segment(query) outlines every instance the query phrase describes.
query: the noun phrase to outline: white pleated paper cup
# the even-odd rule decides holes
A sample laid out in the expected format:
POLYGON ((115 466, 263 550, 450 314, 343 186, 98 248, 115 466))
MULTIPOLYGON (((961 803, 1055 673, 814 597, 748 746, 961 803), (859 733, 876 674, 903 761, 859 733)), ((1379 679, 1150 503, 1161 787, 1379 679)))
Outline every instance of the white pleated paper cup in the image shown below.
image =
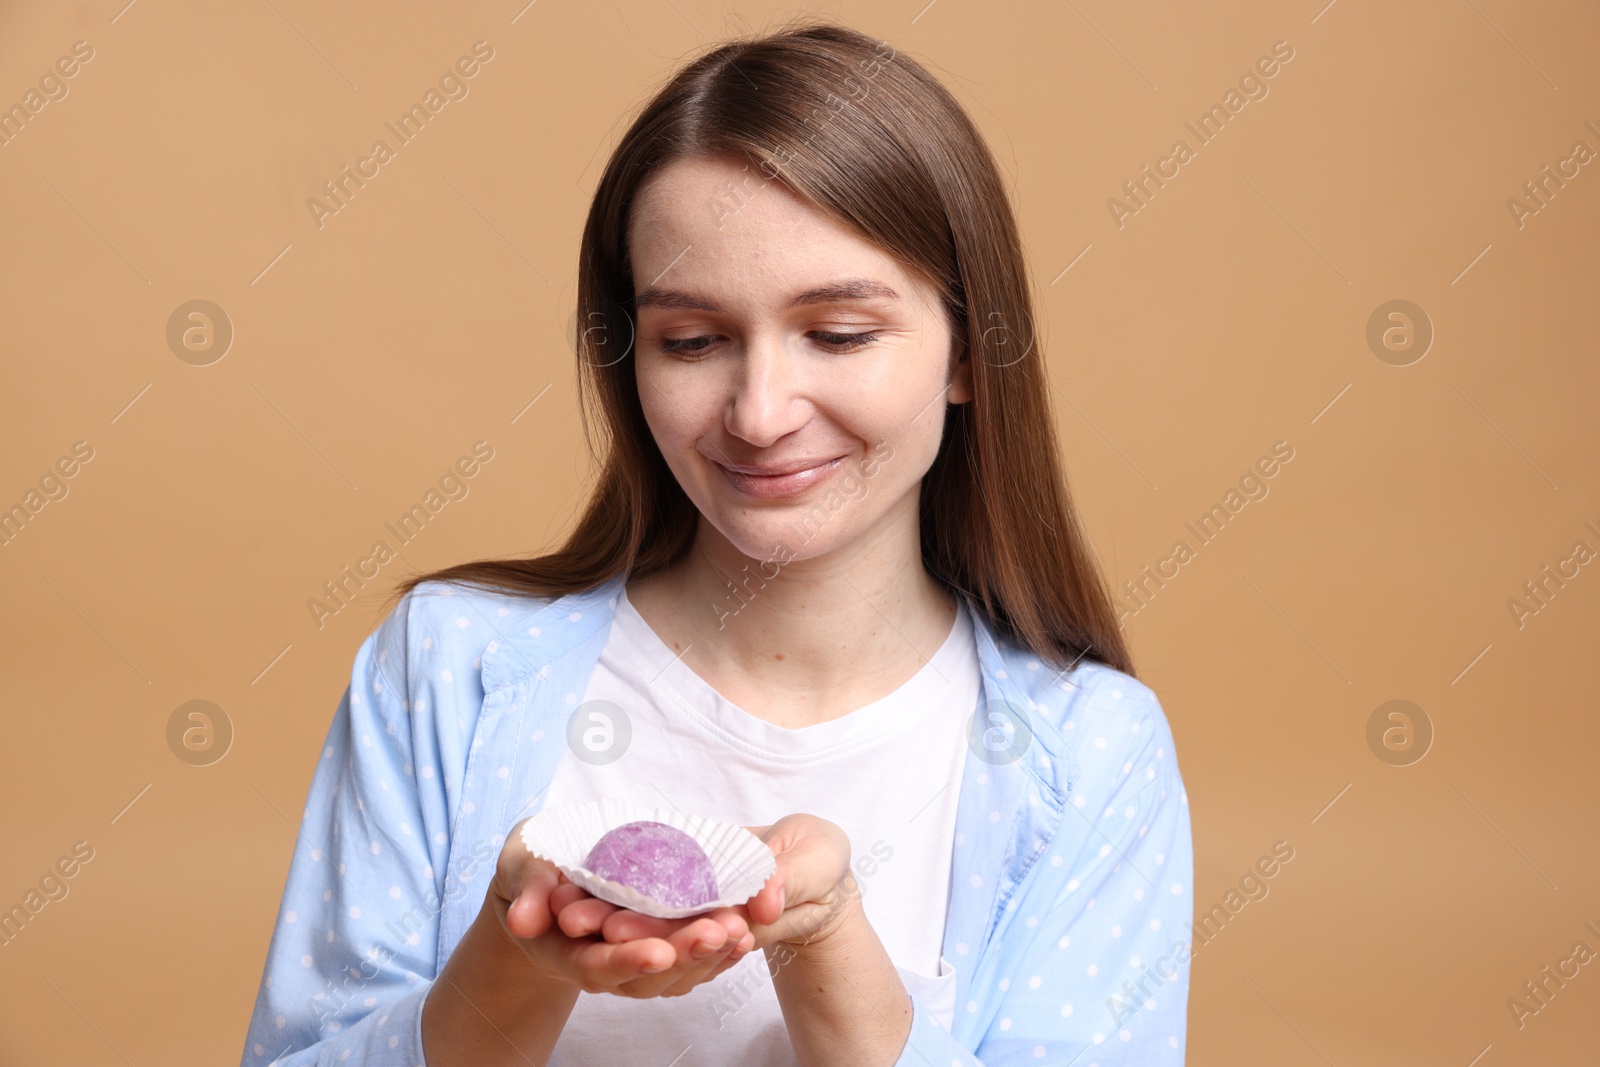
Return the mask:
POLYGON ((522 824, 521 840, 531 853, 556 865, 567 878, 597 898, 656 918, 675 919, 748 902, 776 871, 776 860, 767 844, 743 827, 707 817, 686 816, 674 809, 647 807, 620 798, 549 806, 522 824), (701 847, 711 861, 719 892, 716 900, 689 907, 670 907, 629 886, 599 876, 583 865, 592 848, 606 832, 634 821, 657 821, 686 833, 701 847))

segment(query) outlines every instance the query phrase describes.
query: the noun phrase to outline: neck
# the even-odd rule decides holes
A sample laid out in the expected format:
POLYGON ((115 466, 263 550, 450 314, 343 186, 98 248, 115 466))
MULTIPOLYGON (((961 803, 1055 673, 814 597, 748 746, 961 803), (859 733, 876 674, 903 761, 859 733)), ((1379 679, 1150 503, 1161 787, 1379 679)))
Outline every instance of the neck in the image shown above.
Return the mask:
POLYGON ((791 727, 829 720, 889 694, 915 674, 945 641, 955 620, 956 600, 923 566, 913 492, 907 515, 891 516, 844 547, 810 559, 748 558, 703 519, 693 548, 681 564, 626 586, 630 601, 666 644, 680 654, 686 665, 728 699, 752 714, 791 727))

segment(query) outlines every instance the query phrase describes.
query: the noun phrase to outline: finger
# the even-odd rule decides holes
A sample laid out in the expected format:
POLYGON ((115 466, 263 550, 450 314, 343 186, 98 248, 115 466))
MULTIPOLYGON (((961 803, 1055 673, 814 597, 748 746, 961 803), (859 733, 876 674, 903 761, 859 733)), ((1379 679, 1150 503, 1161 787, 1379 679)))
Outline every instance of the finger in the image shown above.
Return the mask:
MULTIPOLYGON (((655 972, 641 970, 639 976, 632 976, 619 991, 624 995, 641 998, 655 996, 687 975, 700 970, 707 964, 714 964, 739 945, 741 938, 731 938, 722 924, 712 919, 706 918, 681 924, 664 942, 672 948, 674 955, 666 966, 655 972)), ((662 938, 647 937, 623 941, 617 944, 618 948, 633 945, 652 945, 664 943, 662 938)))
POLYGON ((607 941, 618 942, 650 937, 667 938, 688 924, 684 919, 664 919, 646 915, 630 909, 619 909, 605 917, 602 932, 607 941))
POLYGON ((571 903, 591 897, 582 887, 567 881, 562 881, 552 891, 550 897, 550 906, 553 914, 558 914, 571 903))
POLYGON ((703 960, 732 943, 736 943, 738 938, 730 937, 727 929, 719 922, 710 918, 701 918, 689 923, 670 935, 667 939, 679 953, 679 960, 691 959, 696 961, 703 960))
MULTIPOLYGON (((646 937, 670 938, 686 926, 709 920, 723 927, 726 938, 736 940, 748 930, 748 922, 733 909, 723 908, 698 918, 662 919, 623 909, 606 917, 603 933, 607 941, 617 942, 646 937)), ((710 932, 702 926, 698 929, 702 934, 710 932)))
POLYGON ((735 906, 718 909, 707 916, 722 924, 728 932, 730 938, 736 940, 743 938, 749 930, 749 918, 744 908, 735 906))
POLYGON ((765 947, 781 941, 797 944, 808 944, 837 917, 837 911, 824 904, 808 902, 789 907, 774 924, 754 929, 758 944, 765 947))
POLYGON ((787 903, 788 891, 785 882, 785 873, 780 865, 780 870, 768 879, 759 892, 745 904, 752 924, 769 925, 776 922, 783 913, 787 903))
POLYGON ((619 992, 637 998, 682 995, 717 974, 728 965, 747 954, 752 946, 752 939, 747 935, 743 940, 731 940, 701 959, 691 959, 685 963, 680 954, 680 965, 662 974, 638 979, 625 983, 619 992))
POLYGON ((559 912, 556 920, 562 931, 570 937, 586 937, 601 930, 607 918, 612 914, 625 910, 605 901, 591 897, 570 903, 559 912))
POLYGON ((714 965, 699 981, 711 981, 718 977, 725 971, 738 963, 747 955, 755 949, 755 934, 748 933, 723 954, 706 961, 714 965))
MULTIPOLYGON (((548 906, 548 897, 555 884, 555 867, 530 858, 522 870, 512 872, 496 891, 505 902, 504 920, 507 931, 516 938, 525 939, 537 937, 549 929, 553 922, 548 906)), ((501 877, 497 872, 496 881, 501 877)))
POLYGON ((695 987, 713 979, 728 967, 736 963, 747 954, 748 949, 741 949, 741 941, 731 941, 714 953, 658 991, 656 995, 664 997, 680 996, 692 991, 695 987))
POLYGON ((859 891, 848 864, 848 851, 841 852, 837 841, 821 835, 802 839, 776 853, 776 872, 747 906, 753 922, 768 925, 778 922, 784 912, 803 902, 829 901, 840 895, 850 897, 859 891))
POLYGON ((613 990, 627 982, 651 975, 662 974, 672 969, 677 961, 676 949, 664 940, 651 938, 615 944, 598 941, 576 940, 566 942, 561 950, 567 958, 569 968, 587 989, 613 990))

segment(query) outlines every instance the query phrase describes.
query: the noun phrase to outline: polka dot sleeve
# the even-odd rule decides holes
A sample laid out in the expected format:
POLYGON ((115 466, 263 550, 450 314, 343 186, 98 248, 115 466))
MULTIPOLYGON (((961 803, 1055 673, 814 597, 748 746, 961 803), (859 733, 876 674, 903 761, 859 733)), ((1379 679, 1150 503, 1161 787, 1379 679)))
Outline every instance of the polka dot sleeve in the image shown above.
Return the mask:
POLYGON ((987 1067, 1069 1062, 1079 1067, 1182 1067, 1185 1053, 1193 858, 1187 796, 1177 766, 1169 727, 1153 692, 1123 675, 1120 685, 1089 694, 1087 711, 1070 728, 1081 774, 1070 790, 1059 829, 1040 858, 1030 887, 1009 904, 998 967, 964 1007, 986 1012, 987 1022, 977 1052, 987 1067))
POLYGON ((421 1065, 420 1009, 437 969, 439 886, 434 864, 447 840, 443 772, 427 720, 410 712, 423 687, 408 688, 408 637, 413 609, 408 596, 360 646, 347 687, 318 756, 241 1062, 242 1067, 303 1067, 310 1064, 421 1065), (417 766, 419 751, 430 756, 417 766))

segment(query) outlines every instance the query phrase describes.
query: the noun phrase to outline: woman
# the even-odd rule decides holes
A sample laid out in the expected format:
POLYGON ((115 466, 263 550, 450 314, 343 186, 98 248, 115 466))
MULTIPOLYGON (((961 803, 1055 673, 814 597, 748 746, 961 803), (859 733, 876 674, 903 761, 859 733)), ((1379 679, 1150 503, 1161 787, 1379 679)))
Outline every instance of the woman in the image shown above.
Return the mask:
POLYGON ((1184 1049, 1191 833, 1170 731, 1155 695, 1131 676, 1131 661, 1063 484, 1018 234, 993 160, 961 108, 930 74, 888 45, 839 26, 814 25, 722 46, 689 65, 647 106, 615 151, 596 191, 579 258, 581 383, 605 421, 603 475, 577 528, 559 551, 534 559, 468 563, 406 581, 400 604, 363 643, 316 769, 243 1064, 599 1064, 1180 1064, 1184 1049), (747 904, 680 921, 656 920, 591 898, 520 844, 520 822, 546 806, 610 796, 748 825, 774 850, 778 873, 747 904))

